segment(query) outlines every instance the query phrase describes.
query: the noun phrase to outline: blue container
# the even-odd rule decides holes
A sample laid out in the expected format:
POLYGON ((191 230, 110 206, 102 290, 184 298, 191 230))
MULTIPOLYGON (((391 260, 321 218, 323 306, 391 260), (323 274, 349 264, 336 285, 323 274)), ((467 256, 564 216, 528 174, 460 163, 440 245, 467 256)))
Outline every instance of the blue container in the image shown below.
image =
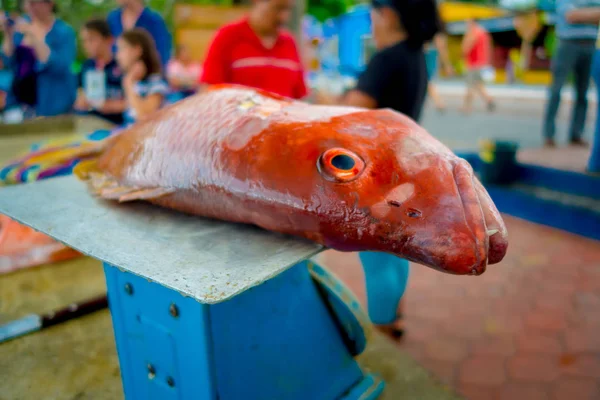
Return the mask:
POLYGON ((371 33, 370 6, 366 5, 361 5, 355 7, 348 13, 336 18, 339 35, 339 48, 340 70, 355 75, 363 71, 369 58, 368 49, 371 33))
POLYGON ((517 168, 516 155, 518 148, 518 143, 510 141, 497 141, 487 140, 482 145, 482 150, 480 155, 481 159, 481 181, 485 184, 507 184, 511 183, 517 179, 517 168))

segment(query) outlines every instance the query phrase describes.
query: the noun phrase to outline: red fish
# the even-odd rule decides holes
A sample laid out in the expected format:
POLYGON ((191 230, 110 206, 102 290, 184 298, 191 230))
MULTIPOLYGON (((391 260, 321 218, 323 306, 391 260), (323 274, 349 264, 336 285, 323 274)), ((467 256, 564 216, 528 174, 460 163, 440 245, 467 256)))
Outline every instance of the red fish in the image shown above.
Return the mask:
POLYGON ((340 251, 382 251, 453 274, 482 274, 488 265, 501 261, 507 250, 507 231, 499 212, 467 162, 459 158, 408 117, 388 109, 376 110, 337 106, 317 106, 284 98, 258 90, 232 85, 217 85, 160 111, 150 118, 101 143, 97 159, 80 163, 75 172, 81 178, 87 180, 93 192, 100 197, 122 201, 145 200, 161 206, 200 216, 256 225, 268 230, 299 236, 340 251))

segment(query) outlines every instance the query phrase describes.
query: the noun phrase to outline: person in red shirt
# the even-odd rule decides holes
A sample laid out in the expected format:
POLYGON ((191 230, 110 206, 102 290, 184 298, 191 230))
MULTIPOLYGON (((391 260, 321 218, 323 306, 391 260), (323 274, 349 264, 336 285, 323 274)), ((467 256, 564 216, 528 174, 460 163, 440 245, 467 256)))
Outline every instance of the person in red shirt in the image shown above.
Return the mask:
POLYGON ((290 33, 282 28, 290 18, 293 0, 253 0, 253 5, 247 17, 224 26, 217 31, 207 52, 199 82, 201 84, 234 83, 265 90, 284 96, 296 99, 304 98, 307 94, 303 68, 294 38, 290 33))
POLYGON ((495 110, 495 104, 492 98, 487 92, 485 88, 483 74, 484 70, 490 67, 492 46, 491 37, 488 31, 472 19, 466 20, 467 30, 462 42, 462 51, 466 62, 467 70, 466 80, 467 86, 463 107, 462 109, 465 114, 470 114, 472 107, 472 103, 474 95, 478 94, 483 98, 487 105, 489 111, 495 110))

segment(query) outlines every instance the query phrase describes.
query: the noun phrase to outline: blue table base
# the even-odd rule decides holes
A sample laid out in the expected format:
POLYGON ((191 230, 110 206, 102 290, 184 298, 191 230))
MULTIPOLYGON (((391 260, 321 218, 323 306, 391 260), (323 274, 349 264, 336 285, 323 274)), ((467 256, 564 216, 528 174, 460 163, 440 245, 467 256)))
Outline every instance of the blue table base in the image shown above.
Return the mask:
POLYGON ((278 276, 227 301, 212 305, 202 304, 175 291, 105 264, 109 300, 126 399, 184 399, 213 400, 262 399, 367 400, 376 399, 383 390, 383 381, 376 376, 364 373, 354 359, 341 323, 309 272, 308 262, 301 262, 278 276))

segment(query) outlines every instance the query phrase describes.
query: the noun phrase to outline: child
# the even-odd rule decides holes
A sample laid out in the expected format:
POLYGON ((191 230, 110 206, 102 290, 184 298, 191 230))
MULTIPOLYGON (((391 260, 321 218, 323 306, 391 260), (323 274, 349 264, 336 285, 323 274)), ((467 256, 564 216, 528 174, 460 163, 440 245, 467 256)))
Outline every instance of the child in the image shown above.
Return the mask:
POLYGON ((94 19, 87 22, 81 31, 80 35, 85 52, 89 58, 83 63, 79 79, 79 89, 75 109, 79 111, 89 111, 93 114, 104 118, 118 125, 123 124, 123 113, 127 107, 122 86, 122 72, 113 57, 112 52, 113 39, 107 21, 100 19, 94 19))
POLYGON ((123 79, 123 87, 128 107, 125 113, 125 122, 129 124, 153 114, 161 107, 168 92, 168 86, 162 75, 160 59, 153 40, 146 30, 139 28, 122 33, 117 42, 117 51, 116 58, 125 75, 123 79))
POLYGON ((184 94, 191 94, 196 86, 196 82, 201 73, 201 64, 193 61, 186 46, 184 45, 179 45, 176 50, 176 58, 170 61, 167 67, 167 76, 170 86, 175 89, 184 92, 184 94))

